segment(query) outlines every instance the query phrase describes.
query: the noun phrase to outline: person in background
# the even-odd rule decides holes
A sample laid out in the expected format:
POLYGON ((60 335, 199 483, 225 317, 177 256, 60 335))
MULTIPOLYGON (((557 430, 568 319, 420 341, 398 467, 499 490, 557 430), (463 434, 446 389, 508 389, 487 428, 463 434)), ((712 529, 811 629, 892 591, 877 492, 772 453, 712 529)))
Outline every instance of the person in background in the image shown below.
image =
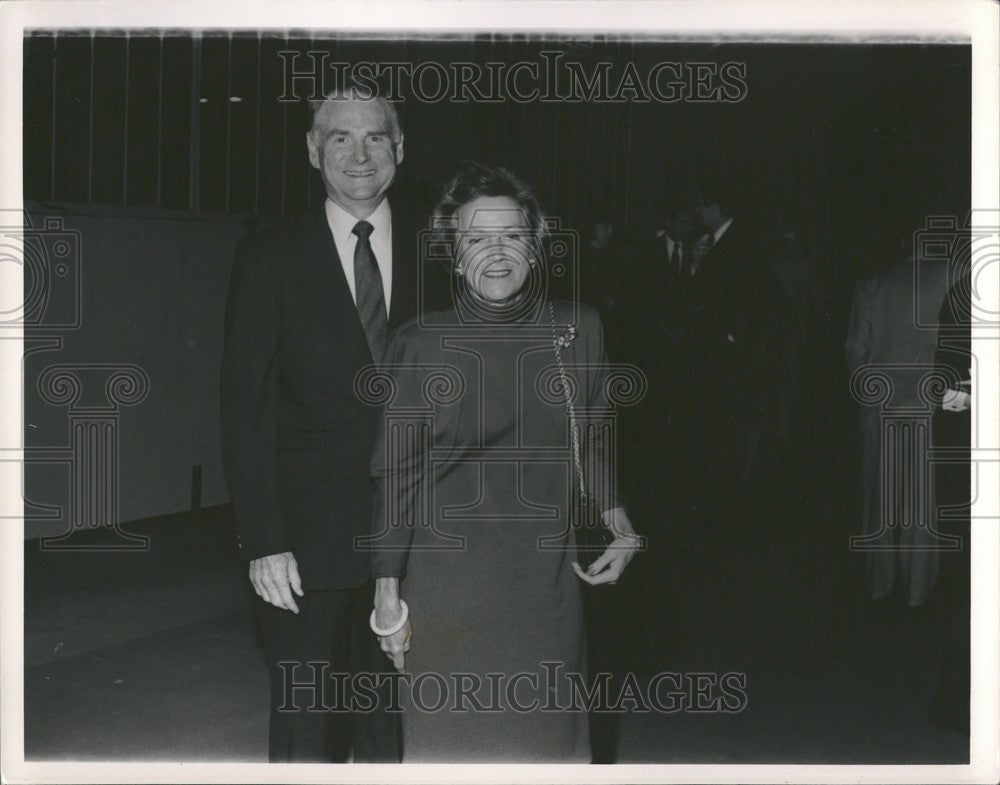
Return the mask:
POLYGON ((897 588, 909 606, 924 605, 938 575, 938 555, 931 523, 935 508, 933 487, 925 490, 913 458, 918 445, 904 443, 899 429, 888 432, 883 426, 886 412, 906 410, 921 411, 926 405, 921 396, 921 381, 933 367, 937 345, 936 331, 923 325, 933 322, 947 290, 947 268, 943 262, 919 260, 912 253, 865 277, 856 284, 845 347, 846 359, 852 375, 852 390, 885 389, 885 399, 874 403, 861 403, 863 505, 862 528, 866 545, 866 591, 872 599, 882 599, 897 588), (918 307, 932 315, 922 323, 915 317, 918 307), (894 439, 886 444, 887 435, 894 439))
POLYGON ((773 304, 781 319, 780 329, 772 331, 772 347, 780 364, 779 377, 783 382, 777 386, 778 397, 777 430, 782 441, 788 443, 793 437, 793 432, 801 431, 804 414, 803 400, 806 392, 809 365, 816 355, 816 342, 819 322, 831 307, 829 296, 825 292, 817 272, 811 244, 797 226, 788 223, 781 231, 769 255, 769 264, 781 299, 773 304))
POLYGON ((685 471, 681 475, 681 483, 692 490, 694 511, 700 523, 700 551, 712 567, 692 580, 707 579, 706 595, 717 594, 717 607, 733 610, 734 622, 751 618, 747 603, 756 601, 761 561, 766 555, 766 535, 750 522, 751 508, 761 495, 755 466, 766 414, 774 405, 773 370, 768 351, 768 310, 775 294, 753 227, 740 215, 738 190, 732 185, 705 179, 693 200, 698 226, 705 228, 692 247, 690 262, 683 265, 683 339, 680 355, 685 368, 679 379, 684 394, 677 415, 687 429, 685 471), (725 580, 712 577, 725 574, 725 580))

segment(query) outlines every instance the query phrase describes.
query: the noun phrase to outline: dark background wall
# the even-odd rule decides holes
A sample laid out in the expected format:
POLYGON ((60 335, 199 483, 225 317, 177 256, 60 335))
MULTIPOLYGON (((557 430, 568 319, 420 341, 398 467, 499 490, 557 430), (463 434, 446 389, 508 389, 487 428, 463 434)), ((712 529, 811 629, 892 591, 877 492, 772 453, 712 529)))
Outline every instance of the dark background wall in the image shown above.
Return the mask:
MULTIPOLYGON (((78 329, 53 331, 63 338, 61 348, 33 351, 25 357, 25 443, 27 448, 69 447, 71 440, 68 406, 51 404, 42 397, 37 386, 45 371, 53 365, 85 365, 139 366, 149 378, 148 393, 139 404, 118 406, 119 472, 118 483, 120 521, 132 521, 191 508, 193 466, 202 466, 202 503, 207 506, 227 501, 219 453, 218 368, 222 345, 222 314, 232 251, 247 228, 241 220, 219 216, 204 220, 163 216, 92 213, 63 214, 63 231, 79 233, 81 294, 78 329)), ((52 520, 25 523, 28 537, 57 535, 68 529, 65 515, 70 493, 71 472, 65 463, 30 463, 26 475, 26 499, 35 504, 58 505, 65 512, 52 520)), ((110 372, 76 372, 83 383, 78 406, 109 406, 103 388, 110 372)), ((35 226, 52 211, 40 208, 31 212, 35 226)))
MULTIPOLYGON (((226 499, 218 461, 216 376, 224 295, 233 246, 249 224, 294 212, 324 196, 304 154, 304 104, 277 100, 286 90, 280 50, 328 50, 330 61, 542 62, 540 51, 556 51, 589 67, 608 60, 618 72, 629 61, 643 74, 657 62, 745 63, 746 96, 738 103, 578 102, 402 102, 407 152, 393 196, 428 210, 436 185, 466 156, 508 165, 535 184, 547 211, 575 229, 600 216, 614 223, 618 235, 642 243, 659 227, 664 200, 710 175, 726 175, 743 216, 766 238, 790 220, 811 232, 836 311, 830 315, 830 378, 840 380, 842 361, 836 350, 853 280, 898 254, 897 237, 921 215, 964 215, 968 208, 970 166, 970 48, 953 45, 761 45, 483 37, 458 41, 310 39, 271 35, 53 35, 41 31, 25 39, 24 183, 36 225, 47 216, 62 216, 65 227, 80 232, 81 328, 34 332, 63 338, 63 348, 31 354, 25 361, 27 445, 66 444, 67 409, 44 402, 34 392, 38 374, 51 363, 129 363, 145 368, 151 382, 148 397, 119 416, 122 521, 185 510, 191 504, 191 467, 201 465, 203 504, 226 499)), ((68 489, 64 466, 29 464, 26 496, 34 505, 62 505, 68 489)), ((623 258, 622 275, 653 286, 658 271, 623 258)), ((28 535, 64 530, 65 521, 28 526, 28 535)))

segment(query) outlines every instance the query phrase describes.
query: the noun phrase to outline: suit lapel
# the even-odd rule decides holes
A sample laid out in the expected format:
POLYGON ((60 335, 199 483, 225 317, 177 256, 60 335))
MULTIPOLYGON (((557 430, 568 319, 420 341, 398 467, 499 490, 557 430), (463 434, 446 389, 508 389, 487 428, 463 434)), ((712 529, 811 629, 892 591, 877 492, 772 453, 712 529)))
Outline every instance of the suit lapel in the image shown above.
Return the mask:
POLYGON ((362 325, 344 273, 340 258, 327 221, 323 202, 309 210, 302 218, 302 268, 305 272, 303 280, 308 290, 306 297, 319 317, 320 323, 327 323, 338 338, 337 344, 345 347, 362 366, 373 362, 362 325))

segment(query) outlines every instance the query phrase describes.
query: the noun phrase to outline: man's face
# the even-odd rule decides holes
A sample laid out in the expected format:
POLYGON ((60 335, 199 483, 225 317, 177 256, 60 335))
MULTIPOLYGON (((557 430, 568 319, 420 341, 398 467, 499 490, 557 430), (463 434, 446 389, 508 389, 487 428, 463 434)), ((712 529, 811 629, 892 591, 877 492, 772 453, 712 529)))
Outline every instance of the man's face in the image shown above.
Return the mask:
POLYGON ((719 204, 715 201, 707 202, 703 200, 699 200, 697 211, 698 217, 705 226, 713 230, 723 223, 722 213, 719 204))
POLYGON ((355 217, 362 219, 371 214, 382 200, 394 179, 397 165, 403 161, 403 139, 394 140, 390 117, 384 104, 377 100, 342 100, 327 100, 317 113, 307 140, 310 164, 320 171, 329 197, 355 217))
POLYGON ((699 226, 696 218, 694 214, 691 210, 684 208, 675 211, 673 215, 666 219, 666 229, 671 239, 675 241, 687 243, 693 241, 696 237, 699 226))

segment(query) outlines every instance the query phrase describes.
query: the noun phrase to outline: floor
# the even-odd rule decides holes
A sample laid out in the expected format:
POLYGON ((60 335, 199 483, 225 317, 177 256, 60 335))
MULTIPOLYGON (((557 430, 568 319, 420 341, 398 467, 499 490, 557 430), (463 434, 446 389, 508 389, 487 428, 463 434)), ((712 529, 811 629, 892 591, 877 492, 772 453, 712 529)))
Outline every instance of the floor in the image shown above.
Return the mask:
MULTIPOLYGON (((36 543, 25 544, 25 753, 27 760, 266 760, 267 686, 250 611, 252 595, 234 552, 226 508, 204 511, 198 520, 187 514, 130 525, 129 531, 150 535, 150 549, 133 553, 89 551, 42 552, 36 543)), ((959 763, 968 760, 968 738, 930 727, 923 716, 936 679, 937 658, 929 645, 934 621, 933 608, 917 611, 885 604, 868 608, 858 630, 833 647, 796 632, 796 612, 770 614, 769 635, 753 625, 679 627, 671 645, 658 648, 657 637, 641 631, 643 671, 734 672, 746 674, 746 708, 737 713, 627 712, 621 721, 618 762, 887 763, 959 763)))

